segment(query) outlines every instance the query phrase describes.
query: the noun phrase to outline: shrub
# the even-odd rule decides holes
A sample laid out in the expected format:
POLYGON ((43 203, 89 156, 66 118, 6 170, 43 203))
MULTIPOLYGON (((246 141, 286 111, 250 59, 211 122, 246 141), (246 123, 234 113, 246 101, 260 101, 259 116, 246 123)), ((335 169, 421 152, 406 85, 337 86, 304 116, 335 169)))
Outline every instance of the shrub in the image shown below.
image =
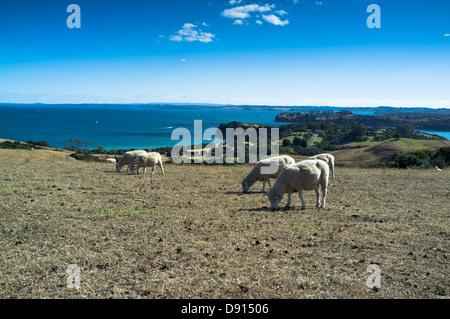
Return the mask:
POLYGON ((284 139, 282 144, 284 148, 285 147, 288 147, 292 145, 292 142, 288 139, 284 139))
POLYGON ((409 153, 410 154, 405 154, 399 157, 397 161, 398 167, 402 169, 411 168, 430 168, 431 164, 427 159, 421 158, 421 156, 417 154, 409 153))
POLYGON ((44 147, 50 147, 49 143, 45 141, 38 141, 37 143, 36 141, 34 145, 44 147))
POLYGON ((69 155, 77 160, 90 161, 100 162, 101 161, 99 158, 88 153, 80 153, 76 152, 78 153, 71 153, 73 154, 69 155))
POLYGON ((295 137, 293 141, 293 145, 298 146, 305 148, 307 147, 307 141, 298 137, 295 137))
POLYGON ((0 148, 5 149, 31 149, 32 147, 31 145, 23 143, 17 141, 11 142, 13 141, 6 141, 2 143, 0 143, 0 148))

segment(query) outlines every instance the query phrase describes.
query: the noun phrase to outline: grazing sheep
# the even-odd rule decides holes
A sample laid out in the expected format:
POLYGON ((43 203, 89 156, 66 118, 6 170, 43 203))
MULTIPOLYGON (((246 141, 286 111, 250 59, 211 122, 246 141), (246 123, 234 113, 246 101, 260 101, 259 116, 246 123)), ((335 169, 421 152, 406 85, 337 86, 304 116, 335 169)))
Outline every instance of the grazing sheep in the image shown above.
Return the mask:
POLYGON ((292 192, 298 192, 302 203, 302 210, 306 209, 306 205, 303 196, 303 190, 315 190, 316 194, 316 207, 325 208, 325 204, 327 192, 329 173, 329 167, 323 160, 305 160, 293 165, 288 165, 283 168, 272 188, 267 194, 272 209, 276 210, 285 193, 288 193, 288 200, 286 207, 290 206, 292 192), (321 205, 320 203, 320 197, 319 188, 321 185, 323 196, 321 205))
POLYGON ((143 173, 144 176, 146 173, 146 168, 148 167, 152 167, 152 171, 151 176, 154 174, 156 165, 158 164, 161 169, 163 177, 165 175, 162 163, 161 155, 159 153, 155 152, 151 152, 144 154, 140 155, 134 160, 130 166, 131 174, 135 174, 134 173, 136 169, 138 174, 139 174, 139 168, 143 167, 144 168, 143 173))
POLYGON ((128 165, 127 172, 128 174, 130 166, 130 165, 139 155, 146 154, 147 152, 143 150, 137 150, 133 151, 130 151, 125 153, 121 159, 117 162, 116 167, 116 171, 119 172, 120 172, 123 167, 123 166, 128 165))
POLYGON ((334 156, 330 154, 319 154, 308 158, 309 160, 318 159, 325 161, 328 164, 331 171, 331 176, 334 180, 335 177, 334 172, 334 156))
POLYGON ((282 168, 286 165, 291 164, 295 164, 295 160, 289 156, 278 156, 269 158, 258 161, 256 164, 247 176, 242 180, 242 184, 243 192, 247 193, 249 189, 255 182, 259 181, 263 181, 263 186, 261 192, 264 193, 265 189, 266 182, 268 182, 271 188, 270 178, 277 178, 282 168), (262 174, 261 169, 263 167, 269 167, 272 162, 277 162, 278 166, 278 170, 272 174, 262 174))
POLYGON ((116 163, 116 159, 112 158, 107 158, 105 161, 108 163, 116 163))
POLYGON ((443 171, 437 166, 435 166, 435 169, 438 171, 443 171))

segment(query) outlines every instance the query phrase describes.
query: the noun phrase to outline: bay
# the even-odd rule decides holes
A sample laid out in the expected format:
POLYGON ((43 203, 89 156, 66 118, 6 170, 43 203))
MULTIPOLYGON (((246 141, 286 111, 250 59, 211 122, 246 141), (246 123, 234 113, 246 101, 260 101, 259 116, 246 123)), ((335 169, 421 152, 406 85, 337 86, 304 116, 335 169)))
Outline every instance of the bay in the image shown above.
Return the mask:
MULTIPOLYGON (((174 146, 180 140, 171 140, 172 131, 177 128, 187 128, 193 135, 194 129, 194 120, 202 120, 203 132, 208 128, 217 128, 219 124, 233 121, 280 126, 275 121, 275 117, 281 111, 271 110, 254 110, 227 108, 202 108, 137 105, 7 105, 0 107, 0 138, 18 140, 24 142, 29 140, 38 141, 47 141, 52 147, 63 148, 69 139, 74 139, 91 143, 87 148, 103 147, 107 150, 118 149, 138 149, 174 146)), ((207 143, 212 141, 203 141, 207 143)))

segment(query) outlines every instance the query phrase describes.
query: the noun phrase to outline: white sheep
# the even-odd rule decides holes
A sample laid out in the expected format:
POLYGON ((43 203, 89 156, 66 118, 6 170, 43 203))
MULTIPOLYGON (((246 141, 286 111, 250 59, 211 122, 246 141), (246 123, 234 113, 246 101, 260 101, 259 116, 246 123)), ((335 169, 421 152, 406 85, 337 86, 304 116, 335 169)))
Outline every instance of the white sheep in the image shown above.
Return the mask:
POLYGON ((121 159, 117 162, 116 167, 116 171, 119 172, 120 172, 123 167, 123 166, 128 165, 127 172, 128 173, 130 168, 130 164, 140 155, 148 153, 147 152, 143 150, 137 150, 133 151, 130 151, 125 153, 121 159))
POLYGON ((277 178, 282 168, 286 165, 291 164, 295 164, 295 160, 289 156, 277 156, 270 158, 264 159, 257 162, 253 168, 248 174, 242 181, 243 192, 247 193, 249 189, 255 182, 259 181, 263 181, 263 186, 261 192, 264 193, 265 189, 266 182, 268 182, 271 188, 270 178, 277 178), (273 161, 279 166, 276 172, 272 174, 263 174, 261 171, 262 167, 269 167, 273 161))
POLYGON ((443 171, 437 166, 435 166, 435 169, 438 171, 443 171))
POLYGON ((159 153, 155 152, 151 152, 149 153, 143 154, 138 156, 132 163, 129 167, 130 167, 131 174, 134 174, 135 170, 137 170, 137 174, 139 174, 139 168, 143 167, 143 176, 144 174, 145 176, 147 167, 152 167, 152 171, 151 176, 154 174, 156 165, 158 165, 161 169, 163 177, 165 175, 162 163, 161 155, 159 153))
POLYGON ((112 158, 106 158, 105 162, 110 163, 116 163, 116 159, 112 158))
POLYGON ((308 158, 309 160, 318 159, 325 161, 328 164, 331 171, 331 176, 334 180, 335 177, 334 172, 334 161, 335 159, 333 155, 329 154, 319 154, 308 158))
POLYGON ((327 192, 329 173, 329 167, 323 160, 305 160, 293 165, 288 165, 283 168, 279 176, 271 189, 267 194, 272 209, 276 210, 285 193, 288 193, 288 200, 286 207, 290 206, 292 192, 298 192, 302 203, 302 210, 306 209, 306 205, 303 196, 303 190, 315 190, 316 194, 316 207, 325 208, 325 204, 327 192), (320 198, 319 187, 321 187, 323 195, 321 205, 320 202, 320 198))

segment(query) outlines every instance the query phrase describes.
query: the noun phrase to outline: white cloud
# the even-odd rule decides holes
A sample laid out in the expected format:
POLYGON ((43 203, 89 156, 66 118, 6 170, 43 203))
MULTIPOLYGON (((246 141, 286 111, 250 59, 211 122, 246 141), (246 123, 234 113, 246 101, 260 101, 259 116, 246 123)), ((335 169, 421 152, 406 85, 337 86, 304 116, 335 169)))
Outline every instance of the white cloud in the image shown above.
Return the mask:
POLYGON ((450 34, 446 33, 448 34, 444 34, 444 37, 450 37, 450 34))
POLYGON ((278 16, 272 14, 270 15, 263 15, 263 19, 267 22, 275 25, 282 26, 286 25, 290 22, 287 19, 282 21, 278 16))
MULTIPOLYGON (((288 14, 286 11, 282 10, 273 11, 277 5, 273 4, 267 4, 263 5, 253 4, 238 6, 228 9, 226 9, 220 14, 224 17, 229 18, 235 20, 233 24, 238 25, 248 24, 245 20, 252 18, 256 19, 255 23, 259 25, 263 24, 263 20, 271 24, 281 26, 287 25, 290 22, 286 19, 281 21, 280 17, 288 14), (272 12, 276 14, 268 14, 272 12), (262 15, 262 21, 260 13, 262 15)), ((231 4, 237 3, 236 0, 228 2, 231 4)))
POLYGON ((211 33, 205 32, 204 33, 201 29, 195 30, 198 28, 196 25, 189 23, 185 23, 182 28, 182 29, 178 31, 173 35, 170 38, 171 41, 181 42, 184 41, 189 42, 193 42, 197 41, 205 43, 212 42, 215 35, 211 33))
POLYGON ((229 3, 231 5, 239 4, 240 3, 244 1, 242 0, 230 0, 229 3))
POLYGON ((267 4, 261 6, 256 4, 249 4, 251 5, 240 6, 229 9, 225 9, 222 13, 222 16, 233 19, 246 19, 250 17, 250 13, 258 12, 261 13, 270 11, 275 7, 275 3, 271 5, 267 4))
POLYGON ((288 13, 286 11, 282 10, 277 10, 276 13, 281 16, 285 15, 288 13))
POLYGON ((315 5, 320 6, 324 5, 323 1, 310 1, 308 2, 304 0, 292 0, 293 4, 298 4, 315 5))

